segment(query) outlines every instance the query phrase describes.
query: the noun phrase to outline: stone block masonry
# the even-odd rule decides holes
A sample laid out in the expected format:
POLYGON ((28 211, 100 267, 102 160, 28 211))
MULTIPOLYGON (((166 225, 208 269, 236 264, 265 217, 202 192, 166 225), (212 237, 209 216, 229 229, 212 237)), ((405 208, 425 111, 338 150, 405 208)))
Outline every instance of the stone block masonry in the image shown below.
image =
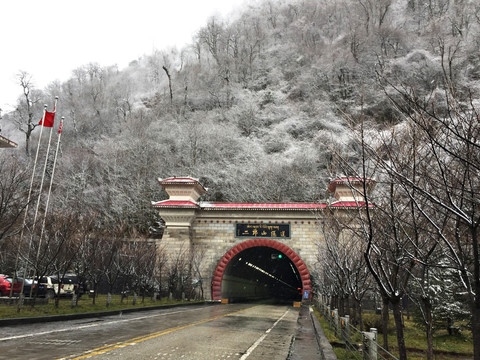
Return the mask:
MULTIPOLYGON (((201 254, 198 264, 207 299, 210 295, 215 299, 221 292, 221 281, 224 269, 234 254, 241 252, 244 247, 252 247, 256 243, 284 252, 295 265, 302 278, 303 288, 311 290, 310 273, 313 271, 318 258, 319 244, 324 242, 321 226, 325 209, 336 209, 347 212, 365 205, 364 198, 359 195, 359 183, 363 180, 356 178, 340 178, 330 182, 329 189, 337 200, 332 203, 288 203, 282 204, 262 203, 215 203, 198 201, 201 195, 207 191, 197 180, 189 177, 158 179, 161 185, 169 195, 169 199, 152 203, 167 226, 162 239, 157 241, 160 248, 172 257, 181 252, 201 254)), ((373 188, 374 182, 369 179, 369 189, 373 188)))

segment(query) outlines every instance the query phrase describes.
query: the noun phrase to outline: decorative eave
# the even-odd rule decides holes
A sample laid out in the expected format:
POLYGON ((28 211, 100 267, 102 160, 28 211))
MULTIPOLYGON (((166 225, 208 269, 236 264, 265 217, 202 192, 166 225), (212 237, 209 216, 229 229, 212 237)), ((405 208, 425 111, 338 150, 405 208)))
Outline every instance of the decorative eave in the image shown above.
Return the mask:
POLYGON ((196 203, 191 201, 170 200, 169 200, 165 200, 157 202, 152 202, 152 206, 155 208, 197 208, 200 206, 196 203))
POLYGON ((0 148, 14 148, 18 147, 18 144, 12 141, 1 135, 0 136, 0 148))
POLYGON ((176 185, 192 187, 196 189, 199 194, 203 194, 207 192, 207 189, 200 183, 198 179, 193 178, 189 177, 172 177, 164 179, 158 178, 159 185, 160 184, 163 188, 163 189, 167 190, 169 186, 176 185))
MULTIPOLYGON (((153 202, 152 203, 153 208, 188 209, 198 209, 208 211, 239 211, 243 210, 272 211, 314 211, 329 208, 362 208, 366 206, 365 201, 337 201, 330 204, 320 203, 220 203, 204 202, 196 203, 189 201, 163 200, 165 201, 153 202)), ((374 204, 370 203, 368 207, 374 207, 374 204)))
POLYGON ((205 191, 207 190, 200 184, 199 180, 191 177, 177 177, 173 176, 175 177, 171 177, 164 179, 158 178, 159 183, 165 188, 165 185, 175 184, 192 185, 200 185, 203 189, 205 191))

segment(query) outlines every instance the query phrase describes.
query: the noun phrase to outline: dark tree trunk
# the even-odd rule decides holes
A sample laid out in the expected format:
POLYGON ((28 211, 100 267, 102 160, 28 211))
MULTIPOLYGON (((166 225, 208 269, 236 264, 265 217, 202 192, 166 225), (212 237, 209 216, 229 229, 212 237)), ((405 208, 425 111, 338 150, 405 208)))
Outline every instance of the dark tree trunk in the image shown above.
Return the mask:
POLYGON ((93 288, 94 292, 93 293, 92 304, 95 305, 96 301, 97 289, 98 285, 97 282, 94 282, 94 290, 93 288))
POLYGON ((427 360, 433 360, 433 326, 432 309, 432 305, 429 297, 424 297, 422 300, 424 306, 425 314, 426 337, 427 339, 427 360))
POLYGON ((382 324, 383 344, 383 348, 387 350, 388 351, 389 350, 388 345, 388 331, 389 311, 389 299, 386 297, 382 297, 382 324))
POLYGON ((356 326, 358 325, 357 316, 358 316, 357 305, 358 302, 357 301, 354 297, 352 300, 352 310, 350 316, 350 320, 352 325, 356 326))
POLYGON ((364 331, 364 326, 362 314, 362 305, 360 300, 358 300, 357 303, 358 321, 359 326, 361 331, 364 331))
POLYGON ((172 85, 171 76, 166 66, 162 66, 162 67, 166 74, 168 79, 169 88, 170 98, 170 103, 173 104, 173 94, 172 85))
POLYGON ((477 289, 476 298, 472 312, 472 332, 473 338, 474 356, 474 360, 480 360, 480 284, 476 284, 476 291, 477 289))
POLYGON ((402 314, 401 299, 397 297, 390 300, 393 308, 393 313, 395 322, 395 326, 397 335, 397 340, 399 356, 399 360, 407 360, 407 353, 405 344, 404 331, 403 316, 402 314))
POLYGON ((472 301, 472 332, 473 340, 474 356, 474 360, 480 360, 480 252, 479 247, 480 237, 478 233, 477 226, 470 229, 472 238, 473 250, 473 259, 474 265, 473 274, 474 272, 473 281, 473 287, 475 295, 472 301))
POLYGON ((345 314, 345 304, 344 300, 345 300, 344 296, 340 296, 339 299, 339 303, 338 310, 339 316, 344 316, 345 314))

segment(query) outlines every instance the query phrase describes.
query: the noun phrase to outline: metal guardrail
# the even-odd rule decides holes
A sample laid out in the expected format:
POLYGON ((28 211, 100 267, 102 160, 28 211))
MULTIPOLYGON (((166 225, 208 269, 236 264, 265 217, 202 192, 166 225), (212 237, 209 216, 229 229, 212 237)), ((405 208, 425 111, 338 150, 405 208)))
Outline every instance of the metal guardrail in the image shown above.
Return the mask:
POLYGON ((349 316, 339 317, 337 309, 330 309, 330 307, 319 303, 320 310, 328 322, 330 329, 334 330, 336 337, 344 341, 345 348, 351 356, 359 360, 397 360, 399 359, 377 343, 378 330, 374 328, 370 328, 370 331, 361 331, 350 324, 349 316))

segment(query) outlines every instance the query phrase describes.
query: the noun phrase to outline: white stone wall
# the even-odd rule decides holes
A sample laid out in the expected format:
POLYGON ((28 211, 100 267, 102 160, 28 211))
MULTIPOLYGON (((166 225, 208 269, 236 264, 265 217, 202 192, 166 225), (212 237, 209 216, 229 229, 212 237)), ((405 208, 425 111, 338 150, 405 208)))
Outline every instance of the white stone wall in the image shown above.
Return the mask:
POLYGON ((207 211, 198 211, 190 229, 167 229, 161 242, 166 246, 168 251, 176 251, 185 250, 185 246, 189 243, 191 251, 197 251, 202 254, 201 269, 206 298, 210 296, 211 292, 210 285, 214 271, 219 261, 231 248, 244 241, 251 239, 253 237, 235 237, 236 223, 275 223, 290 224, 290 238, 270 238, 284 244, 297 253, 306 265, 310 273, 313 273, 317 258, 317 243, 323 241, 320 226, 320 222, 315 214, 308 212, 268 211, 260 214, 256 211, 251 212, 247 211, 221 211, 217 212, 207 211))

